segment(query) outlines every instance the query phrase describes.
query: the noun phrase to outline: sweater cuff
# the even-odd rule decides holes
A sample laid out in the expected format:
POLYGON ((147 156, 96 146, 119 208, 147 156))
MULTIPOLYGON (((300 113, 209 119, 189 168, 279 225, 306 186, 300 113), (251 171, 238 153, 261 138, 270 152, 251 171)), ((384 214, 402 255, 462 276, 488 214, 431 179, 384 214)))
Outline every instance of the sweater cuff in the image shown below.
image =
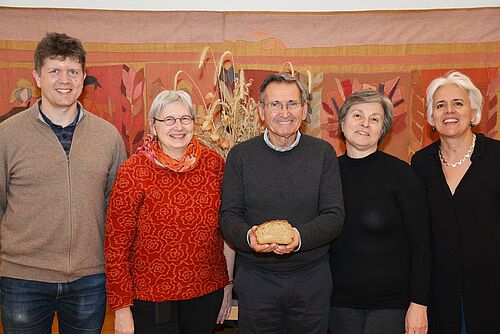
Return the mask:
POLYGON ((301 246, 301 238, 300 233, 297 228, 293 227, 293 228, 297 233, 299 236, 299 243, 298 247, 294 250, 294 252, 298 252, 300 250, 301 246))

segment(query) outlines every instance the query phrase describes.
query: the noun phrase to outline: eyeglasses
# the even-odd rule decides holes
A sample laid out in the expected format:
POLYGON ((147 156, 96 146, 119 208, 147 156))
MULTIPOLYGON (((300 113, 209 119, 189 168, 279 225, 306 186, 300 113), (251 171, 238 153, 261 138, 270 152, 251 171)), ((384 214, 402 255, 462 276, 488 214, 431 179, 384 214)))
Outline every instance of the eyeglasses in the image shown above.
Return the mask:
POLYGON ((175 124, 177 120, 180 120, 180 123, 183 125, 188 125, 192 123, 194 119, 193 117, 187 115, 183 115, 185 116, 177 117, 168 116, 163 119, 152 118, 155 120, 153 121, 158 121, 163 123, 168 126, 171 126, 175 124))
POLYGON ((282 111, 285 106, 288 111, 295 111, 301 107, 302 107, 302 104, 296 101, 290 101, 285 104, 279 101, 272 101, 272 102, 265 104, 267 103, 261 103, 268 108, 270 112, 277 113, 281 111, 282 111))

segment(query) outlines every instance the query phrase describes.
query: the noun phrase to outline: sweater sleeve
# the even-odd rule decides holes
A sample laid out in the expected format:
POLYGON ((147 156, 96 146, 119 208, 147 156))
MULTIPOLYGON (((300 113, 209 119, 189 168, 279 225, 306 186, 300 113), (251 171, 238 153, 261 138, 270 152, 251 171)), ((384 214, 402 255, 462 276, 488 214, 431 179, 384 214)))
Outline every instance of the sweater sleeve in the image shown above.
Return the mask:
POLYGON ((317 248, 326 245, 338 237, 342 229, 345 214, 344 213, 343 197, 338 162, 334 149, 327 143, 324 156, 322 173, 319 188, 318 216, 307 223, 296 227, 300 231, 301 241, 301 246, 300 251, 305 251, 317 248))
POLYGON ((108 304, 111 310, 133 305, 133 288, 131 271, 132 265, 131 258, 131 254, 133 242, 136 232, 136 228, 138 220, 138 212, 144 196, 138 182, 134 177, 134 169, 135 165, 130 163, 133 157, 119 169, 110 197, 105 227, 105 257, 106 283, 108 300, 108 304))
POLYGON ((396 194, 398 205, 401 211, 410 247, 411 257, 410 298, 412 302, 423 305, 428 305, 428 297, 430 280, 431 264, 430 223, 425 193, 422 184, 410 167, 405 165, 401 177, 398 181, 397 191, 396 194))
POLYGON ((230 244, 242 251, 251 252, 251 249, 247 242, 247 232, 251 227, 246 222, 244 218, 245 211, 244 187, 243 172, 241 164, 238 160, 236 150, 232 149, 229 153, 226 162, 223 180, 222 191, 222 198, 220 220, 221 230, 225 240, 230 244))
POLYGON ((109 202, 109 198, 114 181, 117 172, 122 163, 126 160, 127 156, 123 140, 117 131, 115 131, 116 135, 115 144, 113 150, 113 157, 112 164, 109 171, 108 176, 106 187, 105 196, 107 201, 109 202))

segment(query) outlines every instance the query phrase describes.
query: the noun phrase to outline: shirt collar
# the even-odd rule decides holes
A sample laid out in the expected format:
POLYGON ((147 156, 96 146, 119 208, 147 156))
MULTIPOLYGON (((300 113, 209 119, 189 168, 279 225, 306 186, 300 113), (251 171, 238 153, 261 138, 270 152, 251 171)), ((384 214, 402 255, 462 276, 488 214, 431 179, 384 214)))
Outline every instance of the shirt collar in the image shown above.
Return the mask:
MULTIPOLYGON (((58 126, 62 128, 61 126, 52 122, 43 112, 41 106, 42 100, 40 99, 38 103, 39 114, 39 118, 50 126, 58 126)), ((67 125, 68 126, 74 126, 78 123, 82 116, 81 113, 81 109, 79 104, 77 102, 77 114, 75 118, 71 124, 67 125)))
POLYGON ((267 128, 266 128, 263 136, 265 143, 272 149, 279 152, 286 152, 291 150, 298 145, 299 142, 301 137, 301 132, 297 130, 297 135, 295 141, 290 145, 286 147, 279 147, 275 145, 270 141, 269 136, 269 132, 267 128))

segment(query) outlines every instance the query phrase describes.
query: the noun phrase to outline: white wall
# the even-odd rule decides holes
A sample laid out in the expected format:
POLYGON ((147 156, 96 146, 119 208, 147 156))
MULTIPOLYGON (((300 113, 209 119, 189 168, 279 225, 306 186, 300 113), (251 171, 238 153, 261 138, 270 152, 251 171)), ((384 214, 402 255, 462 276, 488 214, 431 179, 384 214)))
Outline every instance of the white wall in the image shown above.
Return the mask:
POLYGON ((494 7, 500 6, 500 0, 372 0, 275 0, 149 0, 35 0, 0 0, 0 6, 15 7, 58 8, 116 9, 127 10, 200 10, 227 11, 347 11, 372 10, 395 10, 416 9, 494 7))

